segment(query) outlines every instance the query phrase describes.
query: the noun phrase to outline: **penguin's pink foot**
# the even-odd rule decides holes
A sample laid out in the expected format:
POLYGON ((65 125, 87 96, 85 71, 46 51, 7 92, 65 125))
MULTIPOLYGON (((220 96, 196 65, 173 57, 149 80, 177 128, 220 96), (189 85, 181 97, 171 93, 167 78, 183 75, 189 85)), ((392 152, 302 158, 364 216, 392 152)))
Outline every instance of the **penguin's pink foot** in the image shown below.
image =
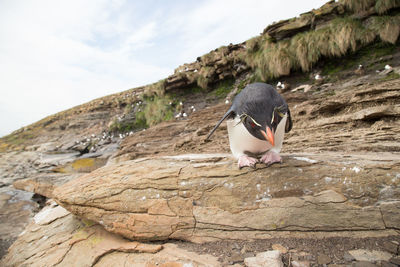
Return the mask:
POLYGON ((276 153, 271 151, 269 151, 265 153, 260 160, 261 162, 266 164, 268 166, 274 163, 278 163, 277 162, 281 163, 282 161, 282 160, 279 154, 276 153))
POLYGON ((255 168, 255 164, 259 161, 257 159, 250 157, 246 155, 243 155, 239 157, 238 161, 238 165, 239 169, 243 168, 244 167, 248 167, 255 168))

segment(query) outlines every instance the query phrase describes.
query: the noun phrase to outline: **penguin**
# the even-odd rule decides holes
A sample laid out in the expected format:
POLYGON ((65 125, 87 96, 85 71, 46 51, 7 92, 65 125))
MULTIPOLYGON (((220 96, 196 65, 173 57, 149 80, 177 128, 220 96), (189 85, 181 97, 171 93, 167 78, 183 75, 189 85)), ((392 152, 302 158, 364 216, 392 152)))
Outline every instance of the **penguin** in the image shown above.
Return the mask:
POLYGON ((223 121, 227 118, 227 125, 230 148, 233 155, 238 161, 238 168, 249 167, 255 168, 256 163, 259 161, 268 165, 282 161, 279 155, 282 145, 285 133, 289 132, 292 128, 292 120, 289 108, 285 100, 276 90, 273 86, 265 83, 253 83, 246 86, 234 99, 229 109, 207 136, 206 140, 208 140, 223 121), (261 155, 260 161, 256 158, 261 155))

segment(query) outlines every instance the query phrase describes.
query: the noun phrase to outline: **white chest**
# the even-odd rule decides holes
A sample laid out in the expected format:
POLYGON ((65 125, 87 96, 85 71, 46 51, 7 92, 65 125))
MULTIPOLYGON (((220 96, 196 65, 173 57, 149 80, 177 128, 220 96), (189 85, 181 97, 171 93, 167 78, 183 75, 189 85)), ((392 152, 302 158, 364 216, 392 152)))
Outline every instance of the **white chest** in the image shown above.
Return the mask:
POLYGON ((281 150, 284 137, 287 115, 285 115, 280 122, 277 127, 276 132, 274 136, 275 140, 275 144, 274 148, 270 143, 265 140, 261 140, 251 135, 240 121, 240 119, 237 115, 234 119, 227 120, 228 135, 229 136, 230 148, 235 158, 239 158, 242 154, 243 155, 247 152, 258 154, 271 150, 277 153, 281 150))

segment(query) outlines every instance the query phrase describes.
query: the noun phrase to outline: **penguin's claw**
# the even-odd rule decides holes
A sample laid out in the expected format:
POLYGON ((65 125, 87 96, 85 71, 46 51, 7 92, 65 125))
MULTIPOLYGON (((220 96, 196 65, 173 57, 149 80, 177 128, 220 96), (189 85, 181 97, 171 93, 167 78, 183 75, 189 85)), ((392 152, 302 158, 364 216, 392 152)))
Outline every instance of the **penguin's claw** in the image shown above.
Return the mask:
POLYGON ((250 157, 246 155, 243 155, 239 157, 238 161, 238 165, 239 169, 243 168, 244 167, 248 167, 255 168, 255 166, 258 161, 257 159, 250 157))
POLYGON ((261 162, 266 164, 268 166, 274 163, 278 163, 277 162, 281 163, 282 161, 282 160, 279 154, 276 153, 271 151, 269 151, 265 153, 260 160, 261 162))

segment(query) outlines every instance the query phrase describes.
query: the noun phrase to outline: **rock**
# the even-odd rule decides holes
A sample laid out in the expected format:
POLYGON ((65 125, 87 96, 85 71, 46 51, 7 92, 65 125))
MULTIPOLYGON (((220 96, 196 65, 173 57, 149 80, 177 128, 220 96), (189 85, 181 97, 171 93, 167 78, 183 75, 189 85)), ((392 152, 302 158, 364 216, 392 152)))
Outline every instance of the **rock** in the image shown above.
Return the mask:
POLYGON ((396 241, 392 242, 394 241, 385 241, 382 246, 386 251, 392 254, 396 254, 398 253, 398 249, 399 245, 396 241))
POLYGON ((16 190, 8 186, 0 188, 0 258, 6 253, 7 249, 15 240, 18 236, 25 228, 28 223, 31 219, 38 208, 38 204, 31 199, 33 194, 32 193, 16 190))
POLYGON ((338 116, 334 118, 327 118, 318 120, 311 125, 314 126, 323 126, 331 124, 337 124, 349 122, 354 121, 362 121, 362 120, 366 121, 370 119, 377 119, 385 117, 397 116, 400 112, 400 107, 392 105, 382 105, 384 106, 369 107, 356 112, 350 115, 350 114, 346 115, 338 116))
POLYGON ((53 172, 64 173, 87 173, 92 171, 98 168, 103 166, 107 163, 107 159, 103 158, 91 158, 83 157, 85 158, 80 158, 76 159, 72 162, 60 166, 60 165, 52 169, 53 172))
POLYGON ((400 226, 400 216, 398 212, 400 211, 400 201, 392 201, 390 202, 382 203, 380 207, 380 208, 382 212, 384 222, 385 220, 385 225, 388 227, 399 228, 400 226))
POLYGON ((328 264, 332 261, 330 257, 324 254, 320 254, 322 253, 318 254, 317 259, 317 263, 322 265, 324 264, 328 264))
MULTIPOLYGON (((324 161, 324 166, 286 158, 286 163, 267 168, 261 167, 255 172, 248 169, 238 170, 235 162, 220 155, 192 155, 165 157, 127 161, 119 164, 106 166, 86 175, 77 178, 57 188, 53 193, 56 201, 73 213, 95 221, 103 225, 107 230, 135 240, 162 240, 173 238, 195 241, 210 240, 203 237, 228 238, 243 238, 243 230, 246 230, 246 239, 272 230, 296 231, 311 230, 325 231, 340 230, 385 230, 380 209, 376 207, 359 207, 352 205, 342 193, 331 190, 326 190, 310 195, 304 195, 303 190, 308 187, 314 190, 313 170, 317 171, 316 181, 332 172, 324 161), (283 192, 280 182, 291 183, 291 191, 283 192), (290 180, 279 178, 288 174, 292 175, 290 180), (309 177, 306 185, 299 177, 309 177), (297 167, 288 166, 302 166, 303 171, 299 172, 297 167), (293 190, 301 187, 301 191, 293 190)), ((341 191, 341 182, 336 189, 341 191)), ((364 176, 359 178, 366 181, 364 176)))
POLYGON ((381 262, 381 267, 397 267, 400 265, 392 263, 384 261, 381 262))
POLYGON ((348 262, 351 262, 355 260, 355 259, 349 252, 345 252, 343 256, 343 259, 348 262))
POLYGON ((282 267, 284 266, 282 260, 281 261, 281 256, 279 251, 274 250, 272 251, 268 251, 259 253, 254 257, 246 258, 245 257, 244 262, 247 267, 261 267, 265 266, 274 267, 282 267))
POLYGON ((358 249, 356 250, 352 250, 348 252, 355 260, 360 261, 372 262, 383 261, 389 261, 389 260, 392 256, 391 254, 387 252, 381 251, 372 250, 372 251, 362 249, 358 249))
POLYGON ((36 224, 41 225, 45 225, 50 223, 58 219, 68 215, 71 212, 69 212, 62 207, 53 202, 53 203, 45 207, 38 213, 34 216, 34 220, 36 224))
POLYGON ((394 71, 393 68, 384 68, 386 69, 380 72, 379 73, 378 75, 386 76, 387 75, 394 71))
POLYGON ((303 251, 299 252, 296 251, 298 250, 293 250, 295 251, 291 251, 291 258, 296 261, 301 262, 299 261, 303 261, 308 262, 306 261, 311 261, 315 260, 313 255, 309 253, 303 251))
POLYGON ((310 267, 310 262, 308 261, 291 261, 291 266, 294 267, 310 267))
POLYGON ((40 219, 41 224, 36 224, 34 220, 19 237, 15 243, 9 249, 9 253, 0 261, 0 266, 76 266, 77 262, 81 266, 122 266, 126 265, 135 266, 171 266, 221 266, 216 258, 209 255, 201 255, 181 249, 173 244, 146 244, 127 240, 106 231, 99 225, 87 220, 81 220, 69 213, 59 214, 59 206, 53 204, 40 213, 42 218, 48 218, 45 223, 40 219))
POLYGON ((378 266, 370 262, 366 261, 359 261, 357 262, 353 262, 352 267, 376 267, 378 266))
POLYGON ((233 253, 232 256, 231 255, 228 259, 231 264, 238 263, 238 262, 242 262, 244 259, 244 257, 239 253, 233 253))
POLYGON ((313 87, 312 85, 304 84, 306 85, 301 85, 291 90, 291 92, 296 92, 302 90, 306 93, 306 92, 310 91, 313 87))
POLYGON ((400 264, 400 256, 393 256, 395 257, 390 258, 389 262, 395 264, 399 266, 400 264))
POLYGON ((56 187, 61 185, 82 175, 83 174, 70 174, 48 173, 41 173, 30 176, 30 178, 18 180, 13 183, 14 188, 34 193, 44 196, 48 198, 53 198, 53 191, 56 187))
POLYGON ((286 254, 288 250, 283 246, 279 244, 273 244, 272 247, 273 250, 277 250, 282 254, 286 254))
POLYGON ((302 32, 314 27, 318 27, 318 24, 324 24, 325 21, 334 18, 338 14, 342 14, 344 11, 344 7, 339 2, 330 1, 318 9, 302 14, 296 18, 285 20, 269 25, 263 32, 263 34, 267 34, 277 40, 281 40, 292 36, 300 32, 302 32))

